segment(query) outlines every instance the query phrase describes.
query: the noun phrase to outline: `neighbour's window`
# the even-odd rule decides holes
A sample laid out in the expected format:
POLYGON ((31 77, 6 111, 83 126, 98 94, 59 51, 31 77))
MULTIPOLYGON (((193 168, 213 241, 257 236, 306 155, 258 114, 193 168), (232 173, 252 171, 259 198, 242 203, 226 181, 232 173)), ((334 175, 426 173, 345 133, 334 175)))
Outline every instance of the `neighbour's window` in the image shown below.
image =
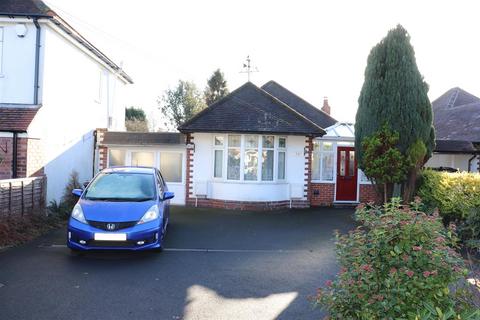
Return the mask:
POLYGON ((360 182, 370 182, 368 178, 363 171, 359 169, 358 172, 359 172, 359 176, 360 182))
POLYGON ((318 140, 314 142, 314 148, 312 158, 312 180, 333 181, 334 171, 334 150, 332 142, 323 142, 318 140))
POLYGON ((241 151, 240 153, 241 147, 241 135, 228 135, 228 149, 227 172, 227 179, 232 180, 240 180, 240 165, 241 151))
POLYGON ((249 181, 257 181, 258 161, 258 139, 259 141, 258 135, 246 135, 245 138, 244 166, 244 180, 249 181))
POLYGON ((280 137, 279 139, 278 152, 278 169, 277 167, 278 173, 278 180, 284 180, 285 178, 285 172, 286 166, 285 162, 286 158, 286 138, 284 137, 280 137))
POLYGON ((4 73, 3 72, 3 43, 4 35, 3 37, 4 29, 3 27, 0 27, 0 74, 4 73))
POLYGON ((161 152, 160 155, 160 170, 166 182, 182 182, 182 161, 183 157, 182 153, 174 152, 161 152))
POLYGON ((131 155, 131 165, 134 166, 139 166, 154 167, 154 153, 152 152, 132 152, 131 155))
POLYGON ((262 181, 273 181, 274 161, 274 143, 275 141, 274 136, 262 136, 262 181))
POLYGON ((109 159, 108 165, 109 167, 116 166, 124 166, 125 164, 125 158, 126 152, 125 150, 117 149, 109 149, 108 161, 109 159))
POLYGON ((224 137, 222 136, 215 136, 214 139, 214 178, 222 178, 223 176, 223 159, 224 137))

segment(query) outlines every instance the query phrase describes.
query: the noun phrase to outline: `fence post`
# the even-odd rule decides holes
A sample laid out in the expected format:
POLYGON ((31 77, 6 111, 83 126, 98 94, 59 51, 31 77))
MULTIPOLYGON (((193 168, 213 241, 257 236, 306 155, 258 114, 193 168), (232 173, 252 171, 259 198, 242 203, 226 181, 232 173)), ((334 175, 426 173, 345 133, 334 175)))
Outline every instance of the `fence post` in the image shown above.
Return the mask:
POLYGON ((34 206, 35 200, 35 181, 37 180, 33 179, 31 180, 32 188, 32 195, 31 202, 32 200, 31 207, 31 214, 34 214, 34 210, 35 204, 34 206))
POLYGON ((8 215, 10 216, 12 213, 12 182, 9 182, 9 208, 8 215))
POLYGON ((24 212, 24 205, 25 207, 24 198, 24 182, 25 181, 21 180, 21 214, 23 218, 24 212))

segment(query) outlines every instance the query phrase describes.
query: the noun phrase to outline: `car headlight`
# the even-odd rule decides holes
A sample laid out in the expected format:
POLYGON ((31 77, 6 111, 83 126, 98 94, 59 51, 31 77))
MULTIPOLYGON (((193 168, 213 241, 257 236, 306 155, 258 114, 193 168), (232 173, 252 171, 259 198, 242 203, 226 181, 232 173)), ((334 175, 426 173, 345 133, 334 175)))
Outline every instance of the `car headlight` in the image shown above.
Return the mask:
POLYGON ((88 224, 84 216, 83 211, 80 205, 81 204, 76 204, 73 209, 71 215, 72 218, 76 220, 85 224, 88 224))
POLYGON ((157 205, 152 205, 154 206, 150 207, 144 215, 137 224, 141 224, 144 223, 157 219, 159 216, 159 209, 157 205))

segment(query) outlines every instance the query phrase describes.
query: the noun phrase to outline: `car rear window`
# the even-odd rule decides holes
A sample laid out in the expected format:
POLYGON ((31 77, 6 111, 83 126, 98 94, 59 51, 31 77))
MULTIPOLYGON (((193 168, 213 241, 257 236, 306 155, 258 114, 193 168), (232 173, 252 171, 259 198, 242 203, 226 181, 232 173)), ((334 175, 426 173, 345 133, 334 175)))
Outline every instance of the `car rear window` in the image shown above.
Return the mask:
POLYGON ((103 173, 97 176, 97 177, 88 188, 85 194, 85 199, 96 200, 113 200, 123 201, 127 200, 134 201, 144 201, 154 199, 156 194, 154 178, 154 174, 123 173, 103 173))

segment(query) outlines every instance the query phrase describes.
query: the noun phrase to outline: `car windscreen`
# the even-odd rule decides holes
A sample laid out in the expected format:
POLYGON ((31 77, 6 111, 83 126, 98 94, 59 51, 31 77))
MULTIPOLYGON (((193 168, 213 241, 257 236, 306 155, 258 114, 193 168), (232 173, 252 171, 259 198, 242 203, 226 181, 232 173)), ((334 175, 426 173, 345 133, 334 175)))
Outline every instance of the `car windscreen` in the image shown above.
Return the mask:
POLYGON ((84 198, 90 200, 119 201, 145 201, 154 199, 156 195, 154 176, 153 174, 147 174, 119 172, 112 173, 100 173, 90 185, 86 191, 84 198))

